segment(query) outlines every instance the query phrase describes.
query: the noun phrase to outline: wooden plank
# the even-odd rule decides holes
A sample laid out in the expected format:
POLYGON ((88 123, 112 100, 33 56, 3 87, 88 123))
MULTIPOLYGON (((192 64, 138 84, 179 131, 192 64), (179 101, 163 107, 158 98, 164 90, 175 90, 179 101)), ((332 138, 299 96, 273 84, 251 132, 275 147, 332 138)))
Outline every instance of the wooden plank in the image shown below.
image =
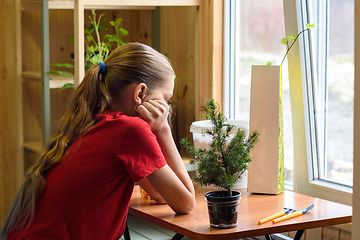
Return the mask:
MULTIPOLYGON (((83 7, 85 8, 83 9, 94 9, 92 8, 101 9, 119 9, 134 10, 145 9, 150 10, 156 8, 151 6, 146 7, 140 6, 115 6, 117 7, 112 6, 108 6, 100 5, 102 6, 97 5, 97 6, 88 5, 83 7)), ((74 8, 74 1, 69 0, 67 1, 49 1, 49 9, 53 10, 54 9, 63 10, 67 9, 68 10, 73 10, 74 8)), ((26 11, 35 10, 39 10, 40 8, 40 2, 38 1, 35 1, 31 2, 22 2, 21 5, 21 9, 26 11)))
POLYGON ((25 149, 32 151, 36 153, 41 154, 43 149, 43 145, 41 141, 37 141, 39 142, 26 142, 23 144, 25 149))
POLYGON ((41 81, 41 73, 38 71, 25 71, 23 72, 22 73, 22 77, 35 80, 41 81))
POLYGON ((22 67, 22 71, 36 71, 40 73, 41 56, 40 53, 40 11, 22 11, 21 14, 21 37, 22 61, 21 60, 22 67))
POLYGON ((322 240, 339 240, 339 229, 331 226, 327 227, 324 227, 322 233, 322 240))
POLYGON ((343 230, 351 232, 352 230, 352 223, 349 223, 345 224, 336 225, 333 227, 336 227, 343 230))
MULTIPOLYGON (((360 239, 360 175, 360 127, 358 124, 354 124, 354 143, 353 178, 354 176, 353 183, 352 206, 353 206, 352 231, 352 239, 356 240, 360 239)), ((354 0, 355 5, 354 10, 355 11, 354 24, 355 28, 354 37, 355 52, 354 53, 355 58, 354 62, 355 64, 354 69, 355 69, 354 100, 354 123, 358 123, 360 120, 360 23, 360 0, 354 0)))
POLYGON ((74 11, 74 67, 75 65, 74 73, 75 77, 74 78, 74 82, 76 88, 83 79, 85 74, 84 71, 84 16, 84 1, 82 0, 77 0, 76 2, 75 0, 74 11))
MULTIPOLYGON (((196 71, 198 56, 197 40, 198 38, 197 28, 199 11, 196 7, 160 7, 160 37, 161 53, 168 54, 168 56, 171 61, 176 74, 179 81, 175 81, 175 87, 173 96, 171 102, 175 104, 177 109, 179 139, 186 137, 190 140, 192 136, 190 132, 190 124, 194 121, 197 110, 195 104, 197 94, 195 86, 199 80, 197 76, 197 69, 196 71)), ((185 155, 183 151, 181 155, 185 155)))
POLYGON ((223 101, 223 38, 222 40, 223 32, 223 0, 217 1, 202 1, 200 7, 200 26, 199 47, 200 53, 199 58, 199 75, 199 81, 196 86, 196 91, 198 94, 196 102, 196 120, 199 120, 204 113, 204 107, 208 98, 214 98, 219 103, 222 109, 223 101))
MULTIPOLYGON (((51 10, 49 18, 50 34, 50 64, 59 63, 69 63, 74 64, 74 59, 70 56, 74 54, 74 42, 69 43, 69 39, 74 36, 74 14, 73 10, 51 10)), ((50 70, 63 70, 73 72, 75 69, 67 68, 61 68, 51 65, 50 66, 50 70)), ((53 78, 51 74, 49 78, 53 78)))
POLYGON ((294 238, 296 234, 296 231, 292 231, 288 233, 290 234, 288 235, 290 238, 294 238))
POLYGON ((21 96, 21 41, 20 36, 21 30, 20 0, 2 0, 0 10, 1 19, 0 24, 0 30, 3 34, 0 35, 0 43, 3 47, 0 53, 0 87, 0 151, 0 223, 2 227, 13 198, 21 185, 23 178, 23 164, 22 141, 22 126, 21 111, 22 107, 21 96))
POLYGON ((223 0, 219 0, 217 1, 213 1, 214 6, 213 9, 214 13, 213 14, 213 54, 214 55, 213 60, 213 84, 212 95, 215 100, 219 103, 221 109, 224 109, 223 103, 224 99, 223 92, 224 94, 223 79, 224 75, 223 64, 224 66, 223 49, 224 49, 223 42, 224 37, 222 33, 224 32, 223 30, 224 20, 223 14, 224 10, 223 7, 224 5, 223 0))
POLYGON ((41 85, 39 81, 27 81, 22 84, 23 100, 22 102, 23 106, 23 116, 22 114, 24 131, 23 133, 25 143, 26 142, 42 142, 41 125, 42 127, 41 110, 41 85))
POLYGON ((50 94, 51 100, 51 133, 54 133, 57 127, 60 120, 64 114, 70 102, 71 97, 74 90, 73 88, 61 90, 62 89, 58 89, 54 88, 56 89, 51 89, 51 96, 50 94))
MULTIPOLYGON (((146 10, 153 9, 157 6, 200 6, 200 0, 181 0, 173 1, 175 0, 170 1, 166 0, 151 0, 153 1, 145 0, 107 0, 106 2, 95 0, 86 0, 84 5, 85 9, 122 9, 131 10, 148 9, 146 10)), ((49 6, 49 9, 74 9, 74 0, 52 0, 48 2, 49 6)), ((40 6, 40 0, 22 0, 21 3, 22 10, 39 10, 40 6)))
POLYGON ((340 229, 339 240, 351 240, 351 232, 349 231, 344 230, 340 229))
POLYGON ((312 228, 310 229, 306 229, 306 238, 305 236, 304 240, 308 240, 321 239, 322 237, 322 228, 312 228))
POLYGON ((105 2, 100 1, 96 0, 85 0, 83 5, 94 6, 94 7, 101 6, 107 6, 111 7, 122 6, 199 6, 200 4, 200 0, 180 0, 176 1, 160 0, 151 0, 153 1, 145 0, 108 0, 105 2))

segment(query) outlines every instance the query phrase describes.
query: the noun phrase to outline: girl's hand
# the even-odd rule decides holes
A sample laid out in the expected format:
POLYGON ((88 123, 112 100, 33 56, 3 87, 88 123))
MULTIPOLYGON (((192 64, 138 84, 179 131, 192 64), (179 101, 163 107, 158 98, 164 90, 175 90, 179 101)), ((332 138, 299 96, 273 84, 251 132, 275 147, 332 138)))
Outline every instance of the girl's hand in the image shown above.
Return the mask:
POLYGON ((153 134, 159 131, 164 129, 169 128, 168 122, 167 119, 169 111, 169 107, 167 103, 165 101, 157 100, 147 100, 149 101, 145 102, 137 108, 137 112, 141 118, 145 120, 150 126, 152 130, 153 134))

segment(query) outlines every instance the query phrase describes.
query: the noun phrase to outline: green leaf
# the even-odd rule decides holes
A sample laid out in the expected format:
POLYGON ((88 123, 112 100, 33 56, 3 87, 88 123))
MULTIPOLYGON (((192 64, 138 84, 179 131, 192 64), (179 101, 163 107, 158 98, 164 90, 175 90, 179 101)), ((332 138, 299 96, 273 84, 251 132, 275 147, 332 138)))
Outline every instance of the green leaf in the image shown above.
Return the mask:
POLYGON ((107 42, 106 44, 105 42, 105 47, 106 49, 110 49, 112 46, 113 45, 109 42, 107 42))
MULTIPOLYGON (((106 16, 106 12, 104 13, 102 13, 99 17, 100 20, 105 14, 106 16)), ((106 19, 105 17, 104 20, 106 19)))
POLYGON ((107 35, 103 38, 106 39, 108 39, 109 42, 118 42, 119 40, 118 36, 109 34, 105 34, 107 35))
POLYGON ((91 42, 93 39, 94 38, 90 35, 87 35, 86 37, 88 42, 91 42))
POLYGON ((73 83, 65 83, 60 89, 62 90, 72 88, 75 86, 73 83))
POLYGON ((121 35, 123 36, 127 36, 129 34, 128 31, 122 28, 119 29, 121 35))
POLYGON ((51 74, 63 76, 67 76, 71 77, 75 75, 74 74, 70 72, 64 71, 49 71, 45 73, 51 74))
POLYGON ((69 63, 55 63, 51 64, 51 65, 59 67, 74 68, 74 65, 69 63))
POLYGON ((309 30, 310 29, 315 27, 315 24, 313 23, 311 24, 306 24, 306 26, 309 30))
POLYGON ((73 36, 68 39, 68 43, 74 42, 74 36, 73 36))
POLYGON ((272 63, 270 62, 268 62, 264 65, 272 65, 272 63))
POLYGON ((90 29, 85 29, 84 32, 84 34, 90 34, 94 32, 94 29, 92 28, 88 28, 90 29))
POLYGON ((123 20, 122 18, 118 18, 118 20, 117 18, 115 22, 117 26, 120 26, 123 20))
POLYGON ((296 38, 296 36, 292 35, 290 35, 285 38, 288 40, 295 40, 296 38))
POLYGON ((99 23, 98 30, 108 30, 108 28, 105 24, 101 23, 100 25, 99 23))
POLYGON ((110 25, 116 28, 117 27, 115 21, 110 21, 110 23, 109 21, 110 25))
POLYGON ((87 51, 90 52, 95 52, 96 50, 96 46, 95 48, 92 44, 92 46, 87 47, 87 51))
POLYGON ((282 38, 281 41, 282 44, 287 45, 287 38, 282 38))

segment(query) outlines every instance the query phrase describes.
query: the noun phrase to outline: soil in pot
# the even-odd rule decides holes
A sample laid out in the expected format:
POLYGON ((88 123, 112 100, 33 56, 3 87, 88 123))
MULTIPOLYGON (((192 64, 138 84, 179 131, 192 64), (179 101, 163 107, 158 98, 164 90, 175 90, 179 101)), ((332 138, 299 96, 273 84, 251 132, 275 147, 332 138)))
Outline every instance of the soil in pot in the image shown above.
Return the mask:
POLYGON ((231 196, 228 191, 212 191, 206 193, 205 196, 208 204, 208 208, 210 223, 211 227, 218 228, 231 228, 237 226, 237 218, 238 214, 239 204, 241 193, 237 191, 233 191, 231 196))

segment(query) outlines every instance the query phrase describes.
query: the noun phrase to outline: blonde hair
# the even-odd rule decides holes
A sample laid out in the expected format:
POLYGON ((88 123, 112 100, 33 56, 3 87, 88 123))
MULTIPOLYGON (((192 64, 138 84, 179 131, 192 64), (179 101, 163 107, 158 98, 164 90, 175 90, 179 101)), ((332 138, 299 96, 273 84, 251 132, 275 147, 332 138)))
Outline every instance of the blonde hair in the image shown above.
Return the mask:
POLYGON ((35 164, 28 170, 23 183, 18 193, 13 202, 0 234, 0 239, 6 239, 9 231, 19 229, 25 227, 29 227, 33 219, 36 200, 40 195, 46 183, 44 175, 47 171, 60 162, 67 148, 73 141, 91 128, 96 124, 97 120, 94 115, 101 112, 115 102, 124 89, 131 83, 145 83, 150 92, 155 88, 162 85, 172 74, 175 78, 175 74, 168 59, 163 55, 148 46, 138 43, 129 43, 114 50, 104 62, 106 67, 106 75, 99 74, 101 67, 97 64, 92 66, 87 72, 82 82, 75 90, 67 110, 61 119, 57 130, 48 141, 43 152, 39 157, 35 164))

